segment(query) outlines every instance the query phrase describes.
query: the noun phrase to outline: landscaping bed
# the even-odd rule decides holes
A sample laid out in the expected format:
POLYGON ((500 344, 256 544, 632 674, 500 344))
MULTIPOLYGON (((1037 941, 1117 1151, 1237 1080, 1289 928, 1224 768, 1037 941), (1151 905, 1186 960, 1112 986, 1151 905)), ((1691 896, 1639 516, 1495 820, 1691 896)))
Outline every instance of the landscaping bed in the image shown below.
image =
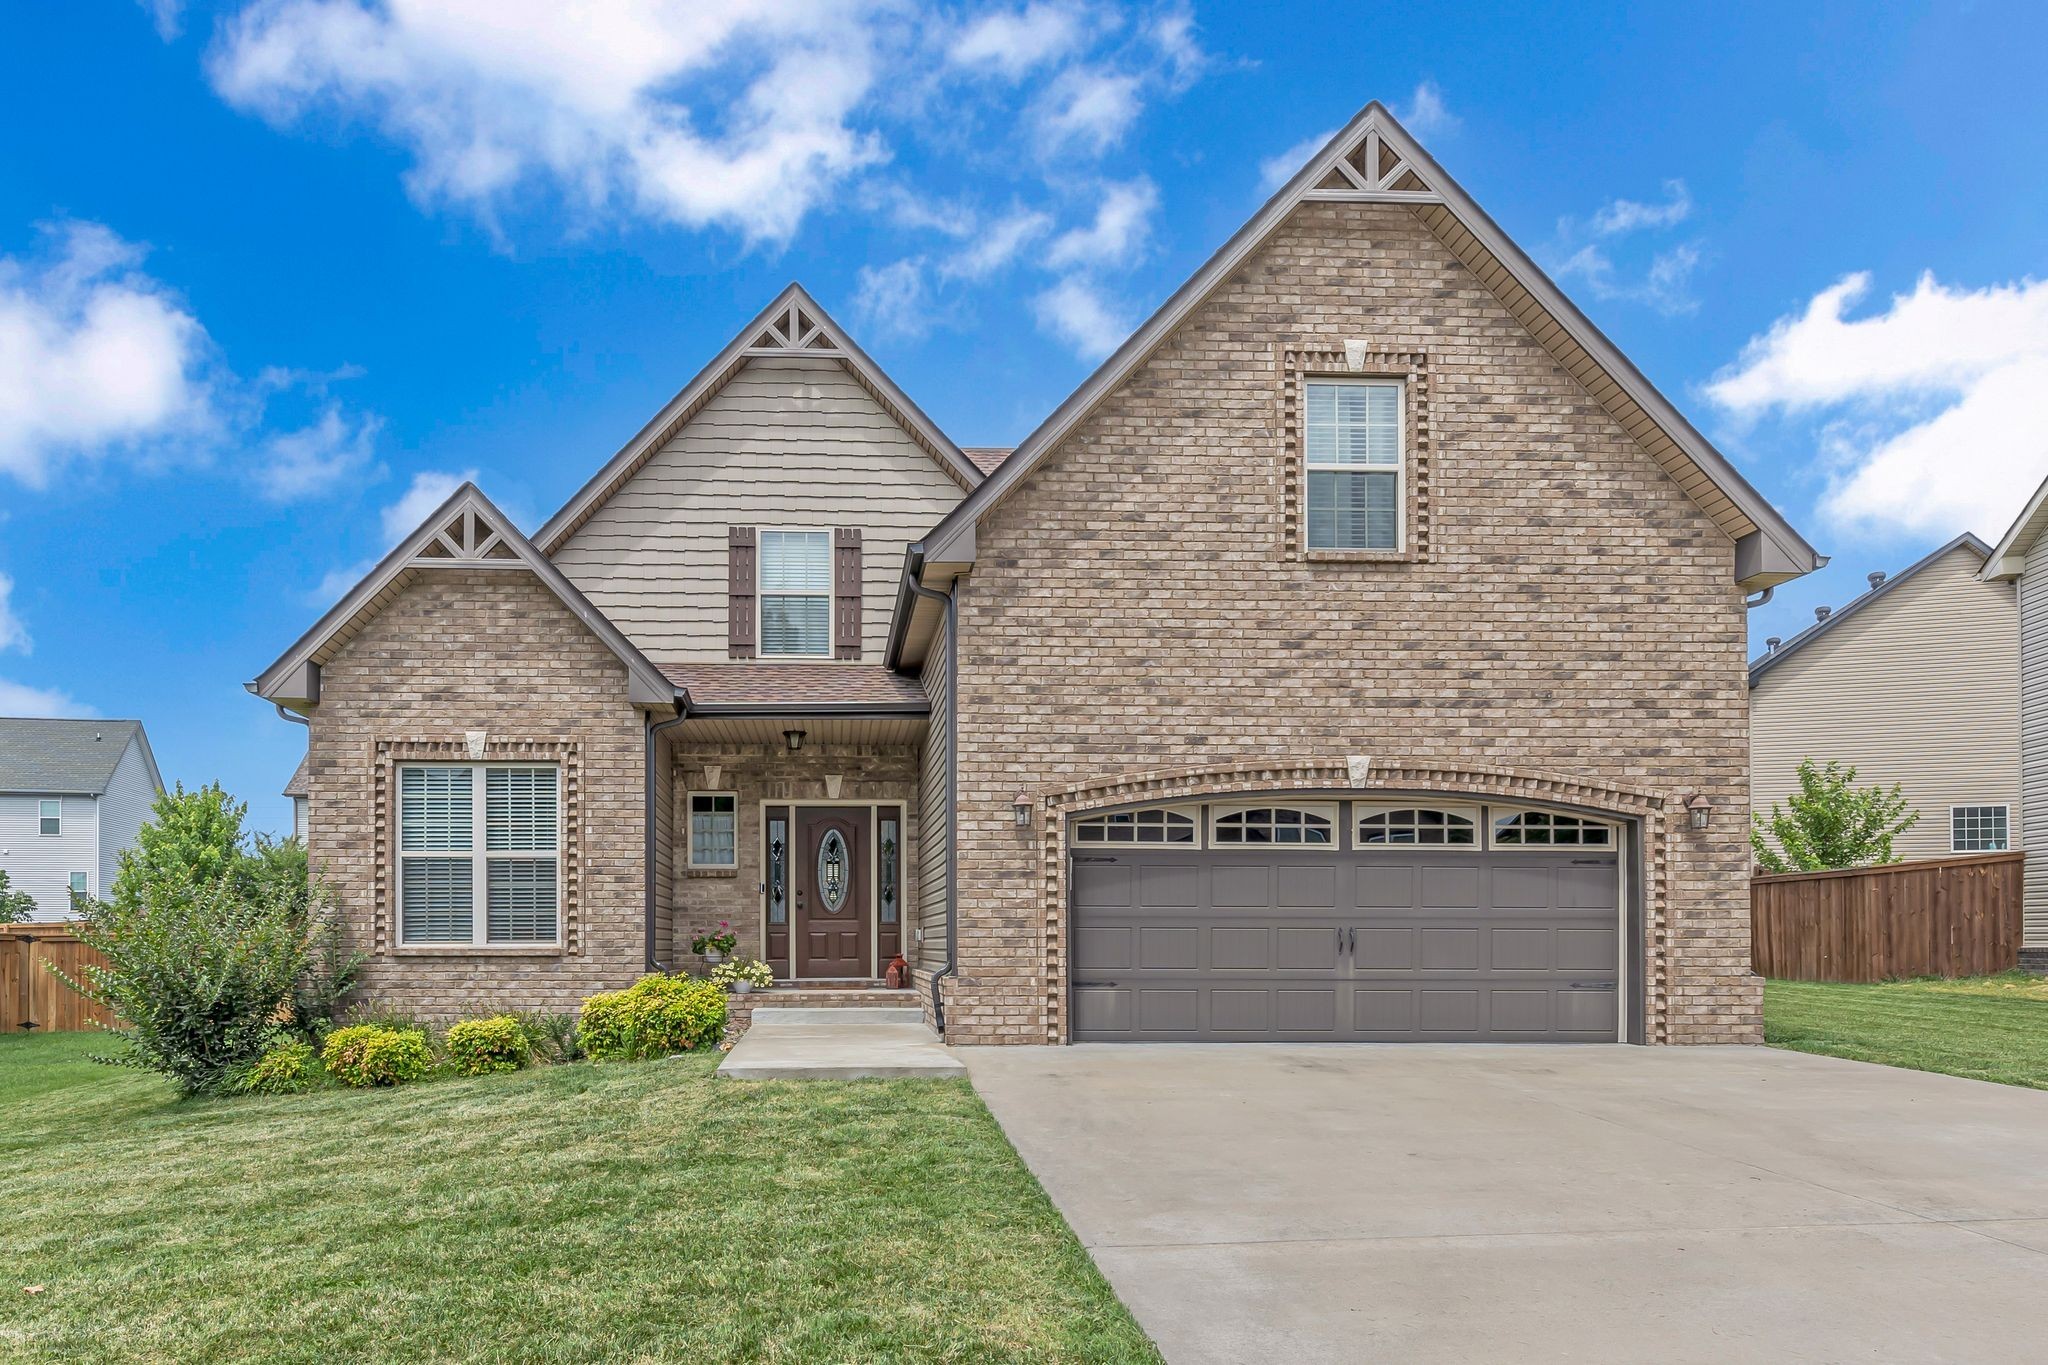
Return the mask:
POLYGON ((1766 1042, 1783 1048, 2048 1090, 2048 980, 2015 971, 1989 977, 1915 980, 1867 984, 1766 981, 1764 1007, 1766 1042))
POLYGON ((179 1101, 162 1078, 85 1061, 107 1041, 95 1035, 0 1036, 0 1208, 7 1209, 7 1257, 0 1264, 0 1356, 10 1360, 332 1361, 337 1360, 1154 1361, 1158 1358, 965 1082, 714 1082, 715 1050, 631 1063, 557 1065, 384 1089, 179 1101))

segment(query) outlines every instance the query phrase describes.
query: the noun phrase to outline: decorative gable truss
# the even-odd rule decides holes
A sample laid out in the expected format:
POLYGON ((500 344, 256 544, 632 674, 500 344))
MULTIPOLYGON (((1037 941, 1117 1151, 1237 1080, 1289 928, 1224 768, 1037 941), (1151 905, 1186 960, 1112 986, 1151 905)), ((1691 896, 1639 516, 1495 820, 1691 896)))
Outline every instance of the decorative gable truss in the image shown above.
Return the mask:
POLYGON ((1355 144, 1336 159, 1322 178, 1299 194, 1302 201, 1359 202, 1443 203, 1443 197, 1428 185, 1412 163, 1385 137, 1377 124, 1368 124, 1355 144))
POLYGON ((628 671, 630 703, 655 708, 675 704, 676 687, 471 483, 464 483, 283 655, 246 687, 251 693, 282 706, 304 711, 319 704, 320 668, 422 574, 440 571, 498 571, 532 573, 619 658, 628 671))

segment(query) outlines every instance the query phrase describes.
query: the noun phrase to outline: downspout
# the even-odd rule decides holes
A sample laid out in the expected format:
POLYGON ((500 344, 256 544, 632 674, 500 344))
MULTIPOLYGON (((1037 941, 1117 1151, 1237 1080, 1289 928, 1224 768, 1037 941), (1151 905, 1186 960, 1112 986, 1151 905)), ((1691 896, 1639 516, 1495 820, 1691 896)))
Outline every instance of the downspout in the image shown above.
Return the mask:
POLYGON ((290 711, 280 703, 274 703, 278 715, 284 720, 310 728, 309 718, 290 711))
POLYGON ((656 770, 657 740, 661 733, 682 723, 688 716, 688 694, 679 692, 677 699, 678 715, 658 723, 649 717, 646 727, 645 770, 645 905, 644 928, 646 966, 649 971, 666 973, 669 969, 656 955, 657 887, 656 882, 657 802, 656 770))
POLYGON ((957 923, 958 919, 957 844, 958 815, 957 810, 957 621, 955 600, 952 593, 926 588, 917 579, 917 570, 922 564, 921 554, 913 550, 917 563, 906 563, 903 584, 915 595, 941 603, 946 643, 946 675, 947 869, 946 898, 946 961, 940 970, 932 974, 930 982, 933 1016, 937 1032, 943 1037, 946 1028, 941 983, 944 977, 957 974, 957 923))
POLYGON ((1753 610, 1762 607, 1770 602, 1774 594, 1774 586, 1767 586, 1754 596, 1744 598, 1745 609, 1753 610))

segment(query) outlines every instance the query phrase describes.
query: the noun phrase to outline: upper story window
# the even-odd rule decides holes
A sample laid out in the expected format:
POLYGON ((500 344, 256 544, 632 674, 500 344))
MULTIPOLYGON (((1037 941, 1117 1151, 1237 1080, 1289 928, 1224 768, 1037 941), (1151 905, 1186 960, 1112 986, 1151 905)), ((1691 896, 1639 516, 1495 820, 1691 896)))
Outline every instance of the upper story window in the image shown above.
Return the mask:
POLYGON ((399 902, 401 944, 509 946, 558 943, 560 822, 559 771, 554 765, 406 765, 399 769, 399 902))
POLYGON ((1073 838, 1076 843, 1166 844, 1192 846, 1197 842, 1196 820, 1192 815, 1174 810, 1154 809, 1111 813, 1079 820, 1074 824, 1073 838))
POLYGON ((1509 814, 1498 814, 1494 817, 1492 842, 1495 847, 1589 847, 1608 848, 1614 845, 1613 827, 1603 823, 1570 815, 1543 811, 1528 811, 1509 814))
POLYGON ((2009 807, 2005 805, 1985 805, 1981 806, 1956 806, 1951 808, 1951 851, 1956 853, 1997 852, 2009 849, 2009 807))
POLYGON ((1212 846, 1254 846, 1293 845, 1329 846, 1333 844, 1334 808, 1320 807, 1262 806, 1229 811, 1215 815, 1212 826, 1212 846))
POLYGON ((1452 810, 1422 807, 1366 811, 1357 817, 1354 842, 1360 847, 1399 845, 1455 846, 1476 847, 1478 826, 1473 814, 1452 810))
POLYGON ((39 835, 56 836, 61 834, 61 800, 41 800, 39 804, 39 835))
POLYGON ((1402 550, 1406 476, 1403 446, 1402 384, 1395 381, 1314 379, 1304 385, 1304 462, 1307 482, 1306 519, 1308 550, 1402 550))
POLYGON ((758 535, 759 648, 761 655, 829 658, 832 654, 833 551, 830 531, 763 530, 758 535))

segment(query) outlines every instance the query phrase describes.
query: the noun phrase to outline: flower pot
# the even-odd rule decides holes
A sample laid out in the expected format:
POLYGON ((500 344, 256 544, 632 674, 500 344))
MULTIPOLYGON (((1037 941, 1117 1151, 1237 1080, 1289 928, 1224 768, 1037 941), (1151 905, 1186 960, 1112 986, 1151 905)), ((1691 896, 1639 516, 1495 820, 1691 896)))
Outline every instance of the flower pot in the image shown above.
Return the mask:
POLYGON ((741 979, 734 982, 733 987, 735 993, 742 994, 747 994, 752 991, 754 983, 748 980, 741 979))
POLYGON ((721 963, 724 959, 723 953, 716 950, 707 950, 701 955, 706 963, 715 965, 721 963))

